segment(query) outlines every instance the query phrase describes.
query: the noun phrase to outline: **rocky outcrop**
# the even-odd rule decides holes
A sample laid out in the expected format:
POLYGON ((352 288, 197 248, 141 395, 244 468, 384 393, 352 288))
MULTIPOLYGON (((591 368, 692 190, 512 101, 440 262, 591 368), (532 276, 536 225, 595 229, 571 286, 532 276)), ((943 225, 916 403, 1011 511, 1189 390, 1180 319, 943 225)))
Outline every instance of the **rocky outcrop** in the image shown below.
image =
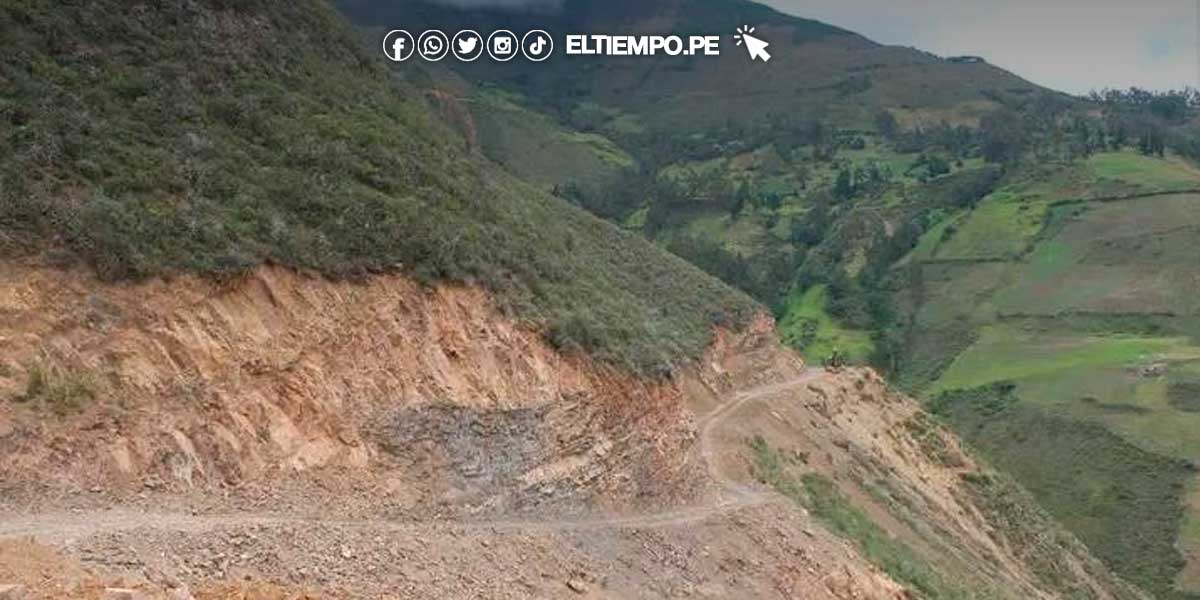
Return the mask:
MULTIPOLYGON (((949 432, 868 369, 815 371, 777 343, 771 318, 762 315, 741 331, 717 330, 704 358, 661 379, 640 379, 584 356, 562 355, 534 328, 512 322, 480 288, 457 285, 424 287, 401 275, 380 275, 355 284, 265 266, 234 282, 185 277, 117 286, 85 274, 10 262, 0 265, 0 540, 17 535, 70 545, 94 567, 135 566, 159 579, 111 585, 79 574, 60 584, 169 591, 177 582, 244 590, 235 573, 373 598, 403 578, 407 597, 560 595, 861 598, 903 598, 915 586, 931 583, 1016 598, 1139 598, 1023 495, 973 460, 949 432), (807 498, 807 476, 827 481, 853 514, 929 573, 923 583, 884 561, 807 498), (764 448, 774 454, 773 484, 759 465, 764 448)), ((45 587, 22 557, 43 547, 0 545, 0 581, 45 587)))
POLYGON ((90 275, 7 263, 0 272, 0 485, 67 489, 164 487, 194 489, 276 479, 314 470, 386 472, 392 488, 405 488, 409 498, 504 504, 568 497, 618 505, 632 498, 665 500, 700 493, 704 481, 692 455, 693 421, 683 402, 684 392, 714 400, 721 391, 763 375, 782 377, 785 370, 752 369, 754 345, 769 353, 772 323, 764 317, 742 334, 721 332, 708 360, 670 380, 646 381, 580 356, 563 356, 550 348, 536 330, 515 325, 496 310, 481 289, 448 285, 426 288, 402 276, 380 276, 363 283, 339 282, 267 266, 238 281, 222 283, 188 277, 126 285, 104 284, 90 275))

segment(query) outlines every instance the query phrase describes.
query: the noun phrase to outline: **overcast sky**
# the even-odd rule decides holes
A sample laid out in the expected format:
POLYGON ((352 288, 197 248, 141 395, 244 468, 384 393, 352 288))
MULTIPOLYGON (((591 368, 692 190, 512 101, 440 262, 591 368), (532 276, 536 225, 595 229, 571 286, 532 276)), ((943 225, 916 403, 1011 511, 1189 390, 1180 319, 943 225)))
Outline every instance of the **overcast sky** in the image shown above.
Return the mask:
POLYGON ((1197 29, 1196 0, 758 0, 785 12, 833 24, 862 34, 881 43, 911 46, 943 55, 976 54, 1035 83, 1068 92, 1081 93, 1100 88, 1137 86, 1159 90, 1187 86, 1200 87, 1200 69, 1197 58, 1197 29))

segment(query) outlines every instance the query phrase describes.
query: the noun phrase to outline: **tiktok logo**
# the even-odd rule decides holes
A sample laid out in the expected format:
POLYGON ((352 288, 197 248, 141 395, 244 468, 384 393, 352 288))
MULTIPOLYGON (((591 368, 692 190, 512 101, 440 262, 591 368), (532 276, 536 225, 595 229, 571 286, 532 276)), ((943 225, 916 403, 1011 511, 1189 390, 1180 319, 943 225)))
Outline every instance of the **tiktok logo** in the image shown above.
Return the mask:
POLYGON ((548 33, 542 30, 534 30, 527 33, 522 40, 522 51, 527 58, 532 61, 538 62, 548 59, 553 50, 553 39, 548 33))

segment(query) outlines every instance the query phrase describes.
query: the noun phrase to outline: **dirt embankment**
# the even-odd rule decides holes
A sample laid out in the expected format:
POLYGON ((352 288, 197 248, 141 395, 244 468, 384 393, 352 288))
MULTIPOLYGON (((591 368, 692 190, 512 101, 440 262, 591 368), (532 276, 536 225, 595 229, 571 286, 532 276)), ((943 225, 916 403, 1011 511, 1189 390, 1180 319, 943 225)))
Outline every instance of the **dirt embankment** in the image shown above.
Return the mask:
MULTIPOLYGON (((402 277, 377 277, 364 284, 338 283, 268 267, 226 287, 189 277, 127 286, 103 285, 87 275, 9 265, 0 268, 0 486, 10 500, 23 494, 101 489, 107 493, 233 489, 308 473, 387 473, 377 482, 385 497, 372 500, 398 509, 446 500, 480 509, 486 504, 537 503, 566 496, 613 506, 696 495, 705 482, 689 451, 694 435, 681 384, 640 381, 616 370, 554 352, 536 333, 517 327, 497 312, 479 289, 445 286, 427 290, 402 277)), ((713 395, 734 381, 717 362, 753 336, 725 339, 703 370, 688 378, 691 392, 713 395)), ((760 336, 770 325, 762 321, 755 329, 760 336)))
POLYGON ((946 431, 924 422, 915 402, 893 393, 868 369, 832 374, 806 369, 798 356, 780 348, 765 316, 740 333, 718 331, 708 356, 664 381, 639 380, 581 357, 564 356, 496 310, 480 289, 451 286, 426 289, 401 276, 380 276, 363 283, 336 282, 269 267, 224 286, 189 277, 124 286, 104 284, 87 275, 8 263, 0 267, 0 581, 22 583, 38 598, 98 597, 106 586, 133 586, 155 597, 181 597, 185 584, 197 598, 352 597, 706 597, 903 598, 913 586, 882 571, 833 525, 759 482, 750 441, 759 437, 792 458, 789 469, 826 476, 881 528, 931 561, 955 565, 952 575, 1026 597, 1056 597, 1036 552, 1058 551, 1054 576, 1072 581, 1085 597, 1110 597, 1117 584, 1078 546, 1033 545, 998 523, 963 479, 979 470, 946 431), (62 563, 58 568, 31 565, 28 557, 44 555, 62 563))

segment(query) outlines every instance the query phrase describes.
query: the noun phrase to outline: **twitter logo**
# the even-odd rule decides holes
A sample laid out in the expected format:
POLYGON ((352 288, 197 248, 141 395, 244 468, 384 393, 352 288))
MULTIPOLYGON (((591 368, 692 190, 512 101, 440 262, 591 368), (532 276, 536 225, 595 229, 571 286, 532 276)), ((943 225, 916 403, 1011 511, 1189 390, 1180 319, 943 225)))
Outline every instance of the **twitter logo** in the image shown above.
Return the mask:
POLYGON ((464 30, 459 32, 454 36, 452 47, 455 57, 462 61, 467 62, 475 60, 482 54, 483 50, 482 37, 476 32, 472 30, 464 30))

